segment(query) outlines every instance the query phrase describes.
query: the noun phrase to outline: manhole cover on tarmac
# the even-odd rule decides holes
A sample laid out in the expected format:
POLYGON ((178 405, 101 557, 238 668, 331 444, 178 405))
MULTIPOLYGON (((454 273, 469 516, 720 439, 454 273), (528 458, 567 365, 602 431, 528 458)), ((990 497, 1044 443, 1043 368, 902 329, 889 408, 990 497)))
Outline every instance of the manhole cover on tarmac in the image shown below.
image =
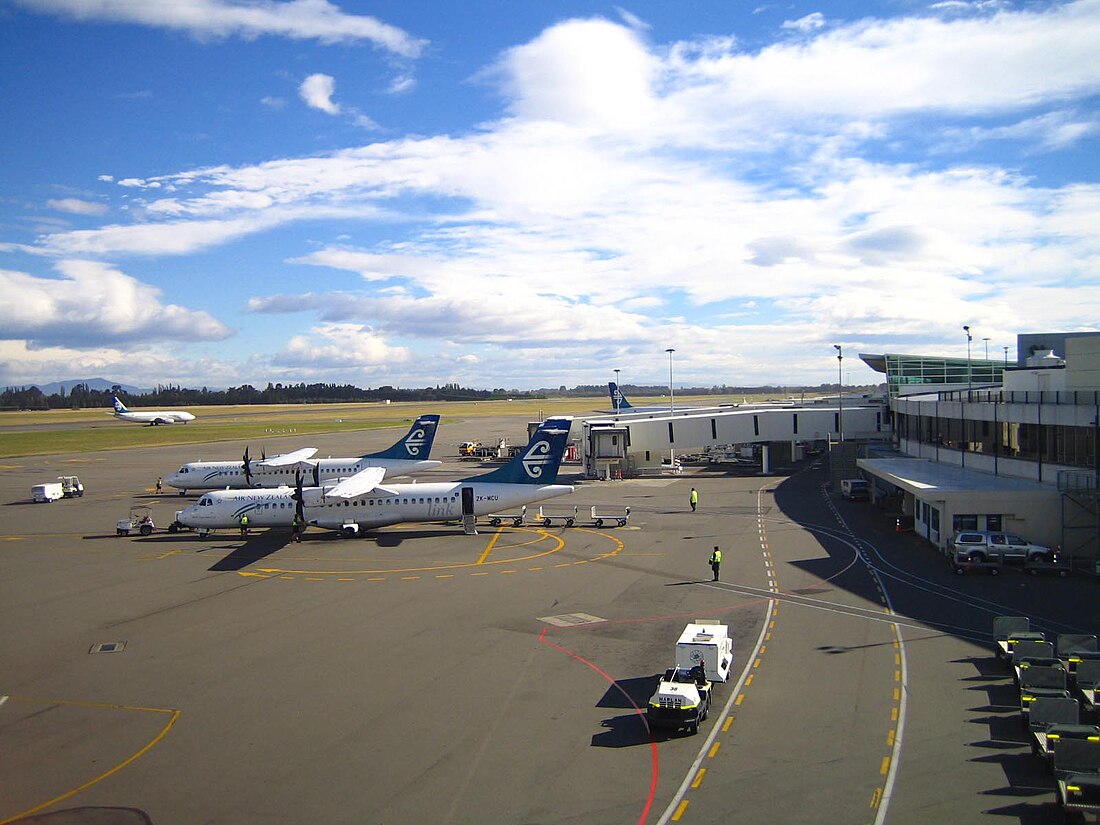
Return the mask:
POLYGON ((93 644, 89 651, 90 654, 103 653, 113 653, 122 652, 125 648, 127 643, 124 641, 118 641, 116 642, 108 642, 93 644))

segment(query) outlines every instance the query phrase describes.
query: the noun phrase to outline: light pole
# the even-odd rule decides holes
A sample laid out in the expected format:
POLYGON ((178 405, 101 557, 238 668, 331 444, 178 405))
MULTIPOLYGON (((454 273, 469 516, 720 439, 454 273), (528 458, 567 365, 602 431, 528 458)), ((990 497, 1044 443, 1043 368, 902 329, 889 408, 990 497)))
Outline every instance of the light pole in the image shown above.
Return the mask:
POLYGON ((613 370, 616 377, 616 391, 614 397, 614 407, 616 415, 618 414, 620 402, 619 400, 621 396, 621 387, 619 383, 619 377, 620 369, 617 368, 613 370))
POLYGON ((841 345, 833 345, 837 352, 838 368, 838 440, 843 443, 843 387, 842 368, 843 354, 841 345))
POLYGON ((972 338, 969 325, 964 325, 962 327, 966 334, 967 340, 967 378, 968 400, 971 389, 971 344, 972 338))
POLYGON ((1008 365, 1008 352, 1009 348, 1007 345, 1003 347, 1004 353, 1004 366, 1007 367, 1008 365))
POLYGON ((990 337, 983 337, 983 341, 985 346, 985 360, 988 360, 989 345, 990 337))
MULTIPOLYGON (((674 348, 665 349, 669 356, 669 378, 670 400, 670 417, 674 416, 674 396, 673 373, 673 358, 674 348)), ((674 455, 674 447, 670 436, 670 471, 674 471, 675 464, 674 455)), ((670 420, 670 427, 673 425, 670 420)))

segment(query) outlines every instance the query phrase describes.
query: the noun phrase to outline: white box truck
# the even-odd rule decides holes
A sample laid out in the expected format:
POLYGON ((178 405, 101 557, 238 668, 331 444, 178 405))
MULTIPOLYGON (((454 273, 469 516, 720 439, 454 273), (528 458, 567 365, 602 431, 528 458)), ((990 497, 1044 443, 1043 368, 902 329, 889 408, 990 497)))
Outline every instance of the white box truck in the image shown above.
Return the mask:
POLYGON ((64 489, 62 483, 50 483, 40 484, 32 486, 32 498, 35 503, 50 502, 64 498, 64 489))
POLYGON ((698 665, 703 665, 707 679, 713 681, 723 682, 727 681, 733 661, 732 642, 727 626, 711 620, 697 619, 685 627, 676 645, 676 667, 684 669, 689 669, 698 665))

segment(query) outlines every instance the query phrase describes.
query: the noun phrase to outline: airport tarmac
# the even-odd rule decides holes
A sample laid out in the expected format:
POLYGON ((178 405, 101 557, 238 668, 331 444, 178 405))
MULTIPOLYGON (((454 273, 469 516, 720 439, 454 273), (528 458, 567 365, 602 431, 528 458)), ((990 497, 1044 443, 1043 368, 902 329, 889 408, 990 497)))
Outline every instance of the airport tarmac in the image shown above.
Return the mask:
MULTIPOLYGON (((148 504, 162 527, 189 498, 153 493, 154 481, 190 459, 235 459, 245 445, 219 444, 0 460, 0 663, 1 825, 17 820, 105 825, 322 821, 327 823, 992 822, 1057 822, 1051 782, 1024 743, 1008 677, 991 660, 990 628, 994 614, 1028 615, 1047 632, 1100 632, 1095 579, 955 576, 931 546, 890 526, 870 504, 841 501, 822 487, 827 474, 810 462, 767 477, 696 468, 680 476, 610 482, 585 481, 567 464, 560 480, 578 485, 573 495, 548 502, 547 512, 632 509, 627 527, 504 525, 466 537, 456 525, 407 525, 348 540, 312 529, 298 546, 285 534, 117 537, 113 525, 134 504, 148 504), (737 660, 731 682, 718 688, 714 711, 698 736, 650 734, 640 715, 686 621, 716 618, 731 626, 737 660), (88 487, 84 499, 28 504, 30 486, 75 471, 88 487), (714 543, 725 551, 721 582, 711 582, 707 558, 714 543), (692 485, 701 493, 698 513, 687 505, 692 485)), ((470 438, 524 440, 526 420, 501 418, 442 423, 432 457, 446 460, 421 480, 462 478, 482 468, 455 460, 457 443, 470 438)), ((316 445, 324 456, 356 454, 389 446, 396 430, 268 441, 267 453, 316 445)))

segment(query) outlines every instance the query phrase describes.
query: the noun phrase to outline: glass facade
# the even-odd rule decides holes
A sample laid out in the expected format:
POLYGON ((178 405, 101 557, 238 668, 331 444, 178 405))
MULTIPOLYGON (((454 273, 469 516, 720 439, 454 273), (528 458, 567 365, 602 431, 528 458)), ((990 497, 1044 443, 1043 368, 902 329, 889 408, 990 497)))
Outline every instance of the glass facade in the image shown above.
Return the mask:
POLYGON ((1090 427, 968 420, 922 415, 895 413, 894 430, 900 438, 934 444, 951 449, 1085 468, 1094 467, 1096 459, 1096 428, 1090 427))
POLYGON ((900 386, 939 385, 952 384, 977 386, 1003 383, 1004 361, 980 359, 952 358, 895 354, 884 354, 889 392, 891 396, 896 396, 900 386))

